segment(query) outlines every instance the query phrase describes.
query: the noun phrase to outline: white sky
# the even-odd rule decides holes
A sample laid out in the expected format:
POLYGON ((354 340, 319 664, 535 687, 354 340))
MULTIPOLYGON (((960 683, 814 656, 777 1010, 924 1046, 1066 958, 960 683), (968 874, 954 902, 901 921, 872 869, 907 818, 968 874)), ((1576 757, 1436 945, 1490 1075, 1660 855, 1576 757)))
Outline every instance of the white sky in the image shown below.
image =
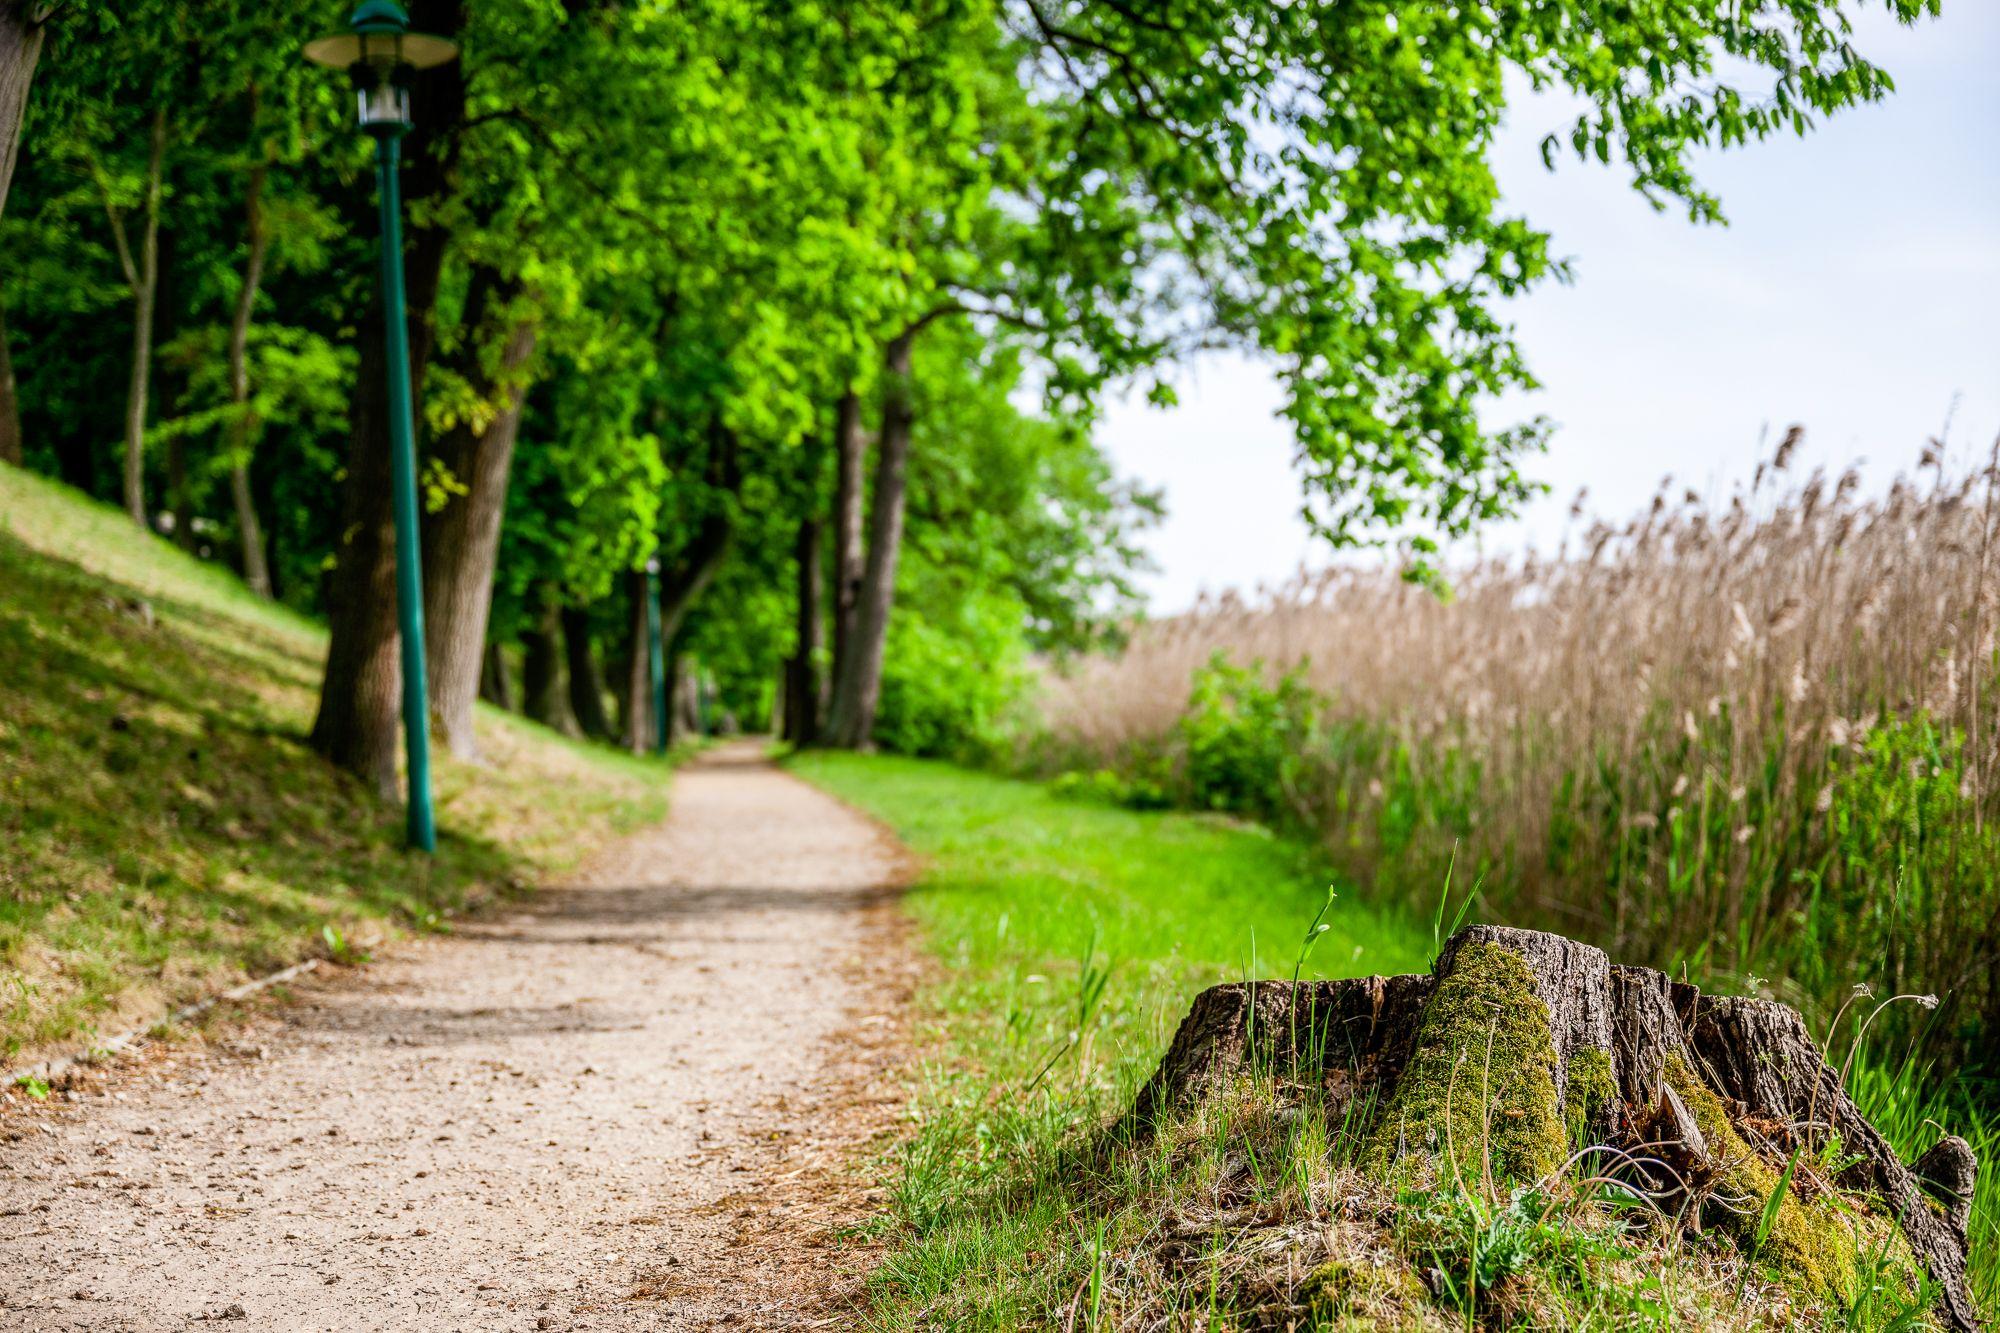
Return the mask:
MULTIPOLYGON (((1508 204, 1554 234, 1554 250, 1573 259, 1575 283, 1547 286, 1512 307, 1520 341, 1544 389, 1500 406, 1495 421, 1545 413, 1559 426, 1549 451, 1528 469, 1554 489, 1518 521, 1486 530, 1488 550, 1554 545, 1576 490, 1588 486, 1592 512, 1623 520, 1648 502, 1664 473, 1703 490, 1745 481, 1759 457, 1759 434, 1805 425, 1804 466, 1866 460, 1875 482, 1910 464, 1959 398, 1950 444, 1962 459, 2000 433, 2000 0, 1945 0, 1945 17, 1907 31, 1869 10, 1857 23, 1857 48, 1889 70, 1899 86, 1887 101, 1827 119, 1804 140, 1789 136, 1700 160, 1700 177, 1721 195, 1730 226, 1696 228, 1680 214, 1655 214, 1613 170, 1561 159, 1553 175, 1540 164, 1540 138, 1569 122, 1558 103, 1517 102, 1496 153, 1508 204)), ((1148 542, 1160 570, 1144 582, 1156 612, 1182 609, 1201 589, 1253 588, 1329 558, 1298 517, 1299 485, 1277 386, 1266 368, 1241 358, 1213 357, 1182 375, 1179 407, 1162 413, 1135 399, 1111 404, 1097 435, 1121 472, 1165 489, 1169 515, 1148 542)))

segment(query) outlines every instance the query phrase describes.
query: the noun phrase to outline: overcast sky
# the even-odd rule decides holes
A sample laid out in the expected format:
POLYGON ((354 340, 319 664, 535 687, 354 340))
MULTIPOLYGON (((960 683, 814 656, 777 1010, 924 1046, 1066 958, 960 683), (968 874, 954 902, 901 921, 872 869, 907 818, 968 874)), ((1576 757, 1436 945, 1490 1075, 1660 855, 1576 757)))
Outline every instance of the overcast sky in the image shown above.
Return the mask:
MULTIPOLYGON (((2000 2, 1945 0, 1945 17, 1908 31, 1868 13, 1858 25, 1857 47, 1892 73, 1898 89, 1885 103, 1834 116, 1803 140, 1789 136, 1700 160, 1700 176, 1721 195, 1731 225, 1695 228, 1681 215, 1655 213, 1611 171, 1562 160, 1552 174, 1539 161, 1540 138, 1568 121, 1559 103, 1517 102, 1495 158, 1509 204, 1554 233, 1556 252, 1574 260, 1575 283, 1547 286, 1511 307, 1522 346, 1545 388, 1499 407, 1496 422, 1544 412, 1559 425, 1550 450, 1530 467, 1554 492, 1520 519, 1483 534, 1488 550, 1554 545, 1576 490, 1587 486, 1593 511, 1622 520, 1648 501, 1664 473, 1700 489, 1733 485, 1755 468, 1760 435, 1800 422, 1808 431, 1800 461, 1840 466, 1864 458, 1876 483, 1912 461, 1959 397, 1950 443, 1960 459, 1985 449, 2000 428, 2000 2)), ((1113 404, 1098 435, 1121 471, 1164 489, 1170 515, 1149 541, 1160 570, 1144 582, 1157 612, 1181 609, 1202 589, 1252 588, 1326 559, 1297 516, 1299 485, 1272 375, 1253 361, 1216 357, 1183 373, 1180 406, 1164 413, 1135 401, 1113 404)))

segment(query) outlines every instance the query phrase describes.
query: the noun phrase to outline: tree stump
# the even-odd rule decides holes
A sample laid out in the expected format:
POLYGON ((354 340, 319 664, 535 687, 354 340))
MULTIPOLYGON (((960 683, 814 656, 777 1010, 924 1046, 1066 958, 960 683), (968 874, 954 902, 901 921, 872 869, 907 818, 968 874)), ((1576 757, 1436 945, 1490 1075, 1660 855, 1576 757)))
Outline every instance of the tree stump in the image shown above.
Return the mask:
POLYGON ((1130 1122, 1142 1131, 1255 1073, 1320 1087, 1330 1110, 1368 1108, 1362 1166, 1380 1171, 1416 1153, 1485 1179, 1525 1183, 1559 1174, 1582 1154, 1603 1158, 1591 1171, 1623 1170, 1746 1242, 1774 1192, 1782 1196, 1757 1256, 1834 1297, 1852 1277, 1860 1236, 1822 1203, 1830 1189, 1870 1198, 1939 1289, 1937 1315, 1955 1330, 1978 1327, 1964 1277, 1976 1161, 1964 1140, 1950 1136, 1906 1165, 1851 1101, 1795 1010, 1770 1001, 1714 996, 1649 969, 1612 965, 1602 951, 1554 934, 1475 925, 1450 939, 1429 975, 1221 985, 1198 995, 1155 1074, 1140 1092, 1130 1122), (1780 1171, 1796 1158, 1791 1183, 1779 1190, 1780 1171))

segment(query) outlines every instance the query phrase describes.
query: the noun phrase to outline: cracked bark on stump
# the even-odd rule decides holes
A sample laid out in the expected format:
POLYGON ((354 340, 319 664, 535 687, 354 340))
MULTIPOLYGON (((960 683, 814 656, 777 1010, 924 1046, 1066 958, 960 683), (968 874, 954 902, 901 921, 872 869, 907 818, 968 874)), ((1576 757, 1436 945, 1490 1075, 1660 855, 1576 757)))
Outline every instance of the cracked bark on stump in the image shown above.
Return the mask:
MULTIPOLYGON (((1612 965, 1602 951, 1555 935, 1498 926, 1474 926, 1448 941, 1430 974, 1330 981, 1237 983, 1212 987, 1196 997, 1158 1069, 1141 1091, 1126 1125, 1142 1132, 1255 1072, 1293 1083, 1316 1082, 1336 1107, 1374 1096, 1379 1137, 1405 1075, 1434 1039, 1443 992, 1462 983, 1468 961, 1511 955, 1540 1006, 1525 1006, 1548 1028, 1538 1053, 1564 1123, 1581 1129, 1583 1144, 1677 1159, 1690 1171, 1723 1169, 1730 1146, 1708 1141, 1719 1136, 1781 1166, 1792 1143, 1818 1147, 1830 1130, 1854 1161, 1831 1183, 1878 1197, 1939 1291, 1937 1314, 1954 1330, 1979 1327, 1966 1284, 1967 1228, 1977 1164, 1964 1140, 1949 1136, 1907 1165, 1853 1103, 1796 1012, 1772 1001, 1710 996, 1653 970, 1612 965), (1578 1071, 1595 1067, 1608 1075, 1602 1088, 1583 1086, 1578 1071), (1725 1119, 1701 1129, 1701 1107, 1717 1107, 1725 1119)), ((1497 1031, 1509 1017, 1496 1013, 1486 1022, 1497 1031)))

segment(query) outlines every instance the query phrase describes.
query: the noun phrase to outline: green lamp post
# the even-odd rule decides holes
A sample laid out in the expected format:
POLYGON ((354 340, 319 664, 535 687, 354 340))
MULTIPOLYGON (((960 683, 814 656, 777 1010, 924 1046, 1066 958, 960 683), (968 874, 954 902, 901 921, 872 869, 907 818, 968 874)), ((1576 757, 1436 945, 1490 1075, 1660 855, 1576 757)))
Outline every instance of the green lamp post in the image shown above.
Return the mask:
POLYGON ((396 572, 408 785, 408 843, 428 853, 435 849, 435 827, 430 785, 428 711, 415 470, 414 429, 405 301, 399 174, 401 137, 411 128, 409 81, 414 71, 443 64, 456 57, 457 45, 443 38, 408 31, 408 14, 393 0, 363 0, 350 17, 349 30, 308 43, 303 54, 316 64, 349 71, 356 91, 359 126, 375 139, 380 225, 380 280, 384 305, 396 544, 396 572))

